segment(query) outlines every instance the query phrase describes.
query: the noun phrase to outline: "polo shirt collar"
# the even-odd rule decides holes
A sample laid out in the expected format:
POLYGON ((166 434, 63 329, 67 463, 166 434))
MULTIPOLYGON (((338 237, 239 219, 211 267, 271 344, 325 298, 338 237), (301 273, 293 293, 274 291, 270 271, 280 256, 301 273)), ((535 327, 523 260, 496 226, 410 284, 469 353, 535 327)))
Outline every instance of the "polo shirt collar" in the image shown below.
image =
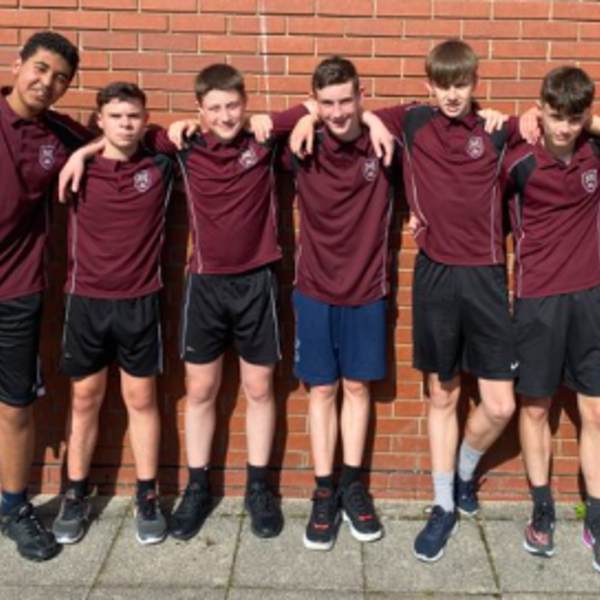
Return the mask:
POLYGON ((539 168, 545 168, 562 167, 567 168, 572 165, 587 159, 594 153, 589 142, 589 134, 582 132, 575 143, 571 160, 568 164, 553 155, 544 145, 541 139, 536 143, 536 152, 539 163, 539 168))
POLYGON ((481 118, 477 114, 478 107, 475 102, 472 102, 471 110, 464 116, 459 118, 451 118, 444 114, 442 110, 438 107, 436 107, 439 112, 442 124, 448 129, 453 126, 457 125, 461 125, 472 131, 481 122, 481 118))

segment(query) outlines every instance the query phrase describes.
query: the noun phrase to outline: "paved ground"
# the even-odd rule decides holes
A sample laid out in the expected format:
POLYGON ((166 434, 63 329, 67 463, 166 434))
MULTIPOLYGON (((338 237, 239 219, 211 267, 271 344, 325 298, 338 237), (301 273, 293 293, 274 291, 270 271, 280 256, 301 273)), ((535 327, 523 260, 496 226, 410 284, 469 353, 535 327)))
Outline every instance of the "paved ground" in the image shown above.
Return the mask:
MULTIPOLYGON (((78 545, 65 548, 56 559, 39 565, 19 558, 9 540, 0 538, 0 600, 116 600, 156 599, 249 600, 374 600, 442 598, 449 600, 468 598, 527 600, 546 598, 574 600, 600 598, 600 574, 593 571, 590 551, 581 543, 581 524, 576 521, 572 507, 560 507, 554 559, 531 558, 521 547, 523 526, 529 509, 527 505, 485 504, 481 518, 462 522, 459 533, 451 540, 444 558, 434 566, 420 563, 412 556, 412 541, 425 520, 422 504, 406 503, 380 504, 386 536, 375 544, 359 544, 344 525, 332 552, 313 552, 303 549, 302 538, 309 502, 285 502, 286 527, 279 539, 263 541, 252 536, 239 499, 228 499, 221 502, 198 536, 188 543, 170 539, 158 546, 140 547, 135 539, 129 498, 95 499, 96 516, 86 538, 78 545)), ((58 506, 58 499, 39 496, 36 500, 48 525, 58 506)))

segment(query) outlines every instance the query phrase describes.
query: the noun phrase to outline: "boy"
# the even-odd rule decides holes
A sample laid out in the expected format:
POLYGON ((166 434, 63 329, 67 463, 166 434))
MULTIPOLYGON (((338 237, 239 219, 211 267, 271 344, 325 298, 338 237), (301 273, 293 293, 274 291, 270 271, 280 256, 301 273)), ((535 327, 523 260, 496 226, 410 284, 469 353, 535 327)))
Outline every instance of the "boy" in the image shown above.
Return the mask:
MULTIPOLYGON (((282 256, 277 240, 277 207, 274 184, 275 142, 286 137, 301 116, 307 115, 309 103, 273 115, 273 138, 263 145, 245 131, 247 100, 242 74, 230 65, 214 64, 201 71, 196 78, 196 96, 200 117, 208 133, 192 137, 188 149, 178 155, 187 194, 192 243, 181 321, 180 357, 185 361, 187 398, 185 413, 186 444, 189 482, 171 521, 171 536, 187 540, 197 533, 211 510, 209 471, 212 443, 216 425, 216 402, 221 382, 224 352, 232 342, 238 353, 242 385, 248 402, 246 424, 248 455, 245 507, 249 511, 253 533, 262 539, 277 536, 283 527, 283 515, 267 484, 268 468, 275 429, 276 409, 273 387, 274 367, 281 357, 276 307, 277 289, 274 265, 282 256)), ((167 139, 164 131, 147 137, 161 151, 173 153, 176 149, 167 139)))
POLYGON ((46 242, 49 226, 49 207, 57 175, 72 150, 91 138, 89 132, 70 118, 49 110, 66 92, 77 70, 79 59, 78 51, 65 37, 53 32, 37 32, 26 41, 13 68, 14 87, 2 89, 0 95, 0 211, 0 477, 2 490, 1 521, 2 533, 14 541, 20 554, 28 560, 40 561, 52 558, 60 549, 53 535, 44 529, 26 498, 34 445, 33 402, 41 391, 38 351, 42 306, 42 292, 45 286, 44 265, 46 242))
POLYGON ((587 495, 583 540, 593 551, 593 567, 600 572, 600 463, 597 458, 600 444, 600 248, 598 231, 600 199, 598 176, 600 168, 600 141, 583 131, 591 116, 594 86, 588 75, 578 67, 560 67, 549 72, 543 80, 540 96, 543 137, 535 146, 520 146, 509 153, 505 162, 512 197, 511 218, 516 245, 514 322, 518 357, 520 366, 516 389, 521 395, 520 436, 533 502, 533 514, 525 530, 524 548, 531 553, 548 557, 554 554, 553 534, 555 523, 554 503, 550 486, 551 434, 548 419, 552 398, 562 381, 576 393, 581 422, 580 459, 587 495))
POLYGON ((128 411, 130 436, 137 473, 136 496, 136 517, 137 539, 142 544, 159 543, 166 537, 167 527, 158 502, 156 484, 160 438, 160 419, 156 396, 156 374, 162 370, 162 351, 158 294, 162 286, 160 262, 166 212, 172 184, 173 166, 168 157, 151 155, 140 147, 148 118, 145 93, 133 83, 115 82, 97 93, 97 124, 104 134, 104 149, 88 166, 86 179, 78 197, 70 206, 66 304, 61 371, 72 378, 72 407, 68 438, 67 466, 68 478, 66 494, 52 530, 62 544, 76 543, 85 535, 89 516, 88 478, 98 433, 99 415, 106 391, 109 365, 114 360, 119 364, 123 398, 128 411))
POLYGON ((474 472, 482 456, 503 431, 514 411, 513 382, 518 366, 513 340, 507 293, 503 241, 501 198, 498 179, 500 161, 508 143, 519 138, 515 118, 494 134, 486 134, 485 123, 477 114, 473 96, 476 89, 478 60, 470 46, 459 40, 449 40, 435 47, 426 59, 427 86, 438 106, 419 105, 399 106, 376 112, 393 134, 402 140, 405 190, 413 214, 410 225, 420 249, 415 265, 413 295, 413 324, 414 366, 425 372, 429 398, 428 425, 434 493, 434 505, 426 527, 415 539, 414 554, 423 561, 432 562, 441 558, 447 541, 458 525, 456 507, 465 515, 475 515, 479 508, 475 487, 474 472), (481 400, 468 421, 458 456, 457 473, 455 467, 459 435, 457 415, 461 370, 468 370, 477 376, 481 400))
POLYGON ((310 387, 309 422, 316 483, 311 514, 304 536, 304 544, 310 550, 330 550, 334 545, 341 509, 355 539, 364 542, 375 541, 382 536, 383 530, 362 477, 364 453, 371 412, 370 381, 385 378, 385 345, 386 304, 389 291, 389 253, 388 242, 393 196, 389 175, 381 165, 369 138, 369 131, 361 125, 362 90, 356 69, 349 60, 333 57, 320 63, 313 74, 312 89, 322 123, 312 155, 300 162, 292 160, 299 198, 300 230, 297 252, 295 289, 293 298, 296 316, 295 375, 310 387), (334 460, 337 438, 340 431, 343 445, 343 464, 337 493, 333 481, 334 460), (341 414, 338 418, 337 397, 341 388, 342 394, 341 414))

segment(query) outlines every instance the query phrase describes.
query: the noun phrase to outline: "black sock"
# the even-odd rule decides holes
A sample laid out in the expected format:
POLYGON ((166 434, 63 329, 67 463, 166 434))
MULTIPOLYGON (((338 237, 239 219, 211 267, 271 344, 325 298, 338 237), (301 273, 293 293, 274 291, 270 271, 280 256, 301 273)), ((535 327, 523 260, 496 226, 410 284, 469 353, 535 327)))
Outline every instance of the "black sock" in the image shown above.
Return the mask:
POLYGON ((249 462, 247 465, 247 490, 255 483, 261 483, 266 485, 267 479, 268 470, 268 466, 264 466, 260 467, 252 465, 249 462))
POLYGON ((335 489, 334 488, 333 475, 332 474, 320 477, 318 476, 315 477, 316 485, 319 488, 325 488, 331 490, 335 489))
POLYGON ((210 488, 209 480, 210 466, 206 466, 204 467, 200 467, 194 468, 190 467, 188 468, 189 478, 189 484, 195 484, 201 488, 206 490, 210 488))
POLYGON ((136 485, 136 496, 139 500, 143 498, 150 492, 156 492, 157 482, 156 478, 146 480, 137 480, 136 485))
POLYGON ((531 486, 530 491, 534 504, 538 505, 543 504, 549 504, 553 506, 554 502, 549 484, 540 486, 531 486))
POLYGON ((86 498, 89 494, 89 478, 85 478, 81 480, 76 480, 68 479, 67 486, 67 490, 73 490, 76 497, 79 498, 86 498))
POLYGON ((361 467, 356 467, 343 464, 341 474, 340 483, 340 487, 345 490, 346 489, 355 482, 360 480, 362 469, 361 467))
POLYGON ((590 522, 595 522, 600 520, 600 498, 596 498, 589 495, 588 494, 586 502, 586 519, 590 522))

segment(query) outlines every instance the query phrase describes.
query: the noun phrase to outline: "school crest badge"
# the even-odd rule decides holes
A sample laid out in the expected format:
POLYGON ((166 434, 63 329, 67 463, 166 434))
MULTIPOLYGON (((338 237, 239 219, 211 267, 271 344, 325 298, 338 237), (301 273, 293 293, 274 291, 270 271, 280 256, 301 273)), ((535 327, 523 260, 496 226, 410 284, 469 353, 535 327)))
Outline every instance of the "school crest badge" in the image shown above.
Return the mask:
POLYGON ((379 173, 379 161, 375 158, 365 160, 362 171, 364 176, 367 181, 374 181, 379 173))
POLYGON ((41 145, 39 151, 39 162, 42 167, 46 170, 50 170, 53 166, 55 162, 55 157, 54 146, 50 145, 41 145))
POLYGON ((138 191, 142 193, 146 191, 151 187, 152 181, 151 176, 149 170, 145 169, 137 172, 134 176, 134 186, 138 191))
POLYGON ((582 185, 585 190, 589 193, 593 192, 597 189, 598 181, 598 171, 595 169, 590 169, 582 174, 582 185))
POLYGON ((467 146, 467 152, 471 158, 476 159, 480 158, 483 154, 484 150, 484 144, 482 136, 471 136, 468 141, 467 146))
POLYGON ((241 153, 239 157, 239 162, 241 166, 247 169, 251 167, 257 163, 257 156, 253 148, 248 148, 241 153))

